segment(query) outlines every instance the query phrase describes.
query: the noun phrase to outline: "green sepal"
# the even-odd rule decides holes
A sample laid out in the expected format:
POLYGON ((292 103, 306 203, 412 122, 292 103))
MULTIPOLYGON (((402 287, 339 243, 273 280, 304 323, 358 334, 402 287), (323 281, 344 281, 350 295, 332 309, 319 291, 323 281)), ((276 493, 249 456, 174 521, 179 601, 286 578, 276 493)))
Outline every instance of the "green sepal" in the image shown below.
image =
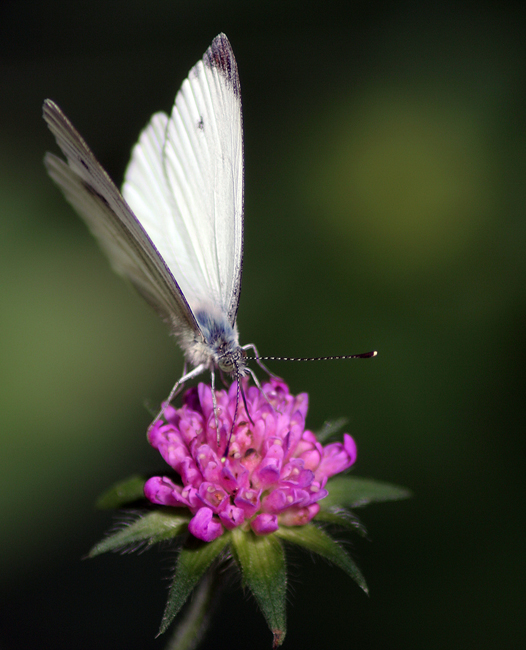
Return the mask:
POLYGON ((186 601, 190 594, 212 563, 222 552, 231 540, 231 534, 227 531, 211 542, 202 542, 192 537, 189 540, 189 545, 182 548, 177 560, 174 579, 170 588, 166 606, 157 637, 165 632, 186 601))
POLYGON ((138 475, 133 475, 126 479, 116 483, 104 492, 97 500, 96 505, 97 509, 116 509, 127 505, 140 499, 144 499, 144 485, 146 481, 145 477, 138 475))
POLYGON ((185 532, 190 518, 188 514, 181 515, 174 513, 174 509, 166 510, 155 510, 144 514, 121 530, 111 534, 93 547, 90 551, 88 556, 93 557, 109 551, 123 550, 128 547, 134 548, 145 545, 150 546, 158 542, 171 539, 185 532))
POLYGON ((361 536, 368 539, 368 534, 364 525, 355 514, 346 509, 342 508, 333 507, 330 511, 320 510, 315 518, 317 522, 320 521, 327 524, 331 524, 356 532, 361 536))
POLYGON ((287 576, 285 556, 283 547, 275 533, 263 536, 256 536, 252 531, 244 532, 238 528, 232 531, 233 550, 234 556, 242 572, 243 582, 250 590, 254 596, 261 610, 274 637, 273 648, 277 648, 282 644, 286 634, 286 598, 287 576))
POLYGON ((275 534, 284 540, 301 546, 306 549, 323 557, 336 565, 342 569, 368 594, 368 589, 364 577, 352 559, 332 537, 319 528, 312 524, 295 527, 289 527, 281 526, 275 534))
POLYGON ((340 432, 343 427, 345 427, 348 422, 348 418, 342 417, 337 419, 325 421, 320 431, 316 432, 316 437, 318 442, 322 444, 326 442, 331 438, 340 432))
POLYGON ((325 487, 330 494, 318 503, 322 511, 330 511, 334 508, 342 507, 351 508, 363 507, 371 503, 378 502, 399 500, 407 498, 413 495, 408 489, 384 482, 350 476, 342 476, 329 480, 325 487))

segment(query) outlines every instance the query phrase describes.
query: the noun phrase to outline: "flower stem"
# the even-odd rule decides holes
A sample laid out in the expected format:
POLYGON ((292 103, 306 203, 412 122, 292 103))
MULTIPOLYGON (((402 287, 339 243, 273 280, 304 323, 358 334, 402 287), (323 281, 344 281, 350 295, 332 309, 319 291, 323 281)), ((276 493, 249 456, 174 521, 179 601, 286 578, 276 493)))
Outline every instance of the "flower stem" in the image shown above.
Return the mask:
POLYGON ((180 622, 165 649, 166 650, 194 650, 200 642, 208 629, 210 623, 213 606, 213 601, 216 600, 218 583, 216 572, 211 569, 204 577, 194 592, 190 603, 180 622))

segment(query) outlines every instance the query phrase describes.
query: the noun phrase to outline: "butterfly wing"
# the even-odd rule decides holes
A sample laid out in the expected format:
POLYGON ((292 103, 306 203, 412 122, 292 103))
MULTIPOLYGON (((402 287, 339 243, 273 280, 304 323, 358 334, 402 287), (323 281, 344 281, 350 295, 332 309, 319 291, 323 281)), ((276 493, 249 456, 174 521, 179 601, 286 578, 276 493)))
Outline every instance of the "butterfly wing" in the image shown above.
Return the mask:
POLYGON ((85 142, 56 104, 50 100, 45 100, 42 113, 68 163, 48 152, 45 158, 45 164, 49 174, 62 191, 68 201, 85 221, 117 271, 128 278, 143 296, 170 325, 176 333, 199 333, 200 329, 190 308, 180 288, 156 247, 108 175, 99 163, 85 142))
POLYGON ((243 147, 240 87, 237 66, 230 43, 224 34, 220 34, 214 40, 202 59, 192 69, 177 95, 171 116, 160 113, 154 115, 134 148, 123 186, 123 194, 178 283, 194 313, 213 307, 225 316, 232 327, 235 323, 240 293, 243 245, 243 147))

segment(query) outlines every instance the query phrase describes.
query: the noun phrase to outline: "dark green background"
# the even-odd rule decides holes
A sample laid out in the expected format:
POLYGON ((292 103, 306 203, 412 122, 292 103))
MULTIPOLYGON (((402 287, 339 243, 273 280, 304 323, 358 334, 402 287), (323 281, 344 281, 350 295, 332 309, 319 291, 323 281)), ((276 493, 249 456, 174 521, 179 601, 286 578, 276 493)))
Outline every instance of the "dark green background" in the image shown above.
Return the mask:
MULTIPOLYGON (((145 650, 164 647, 166 639, 155 639, 174 557, 173 552, 80 560, 111 524, 111 518, 92 509, 97 495, 115 480, 159 464, 144 438, 150 416, 144 402, 156 406, 182 371, 181 355, 157 318, 111 270, 84 227, 43 172, 43 151, 57 149, 41 117, 41 101, 48 96, 60 104, 118 184, 139 131, 156 109, 169 110, 180 83, 219 30, 229 35, 238 61, 243 91, 246 159, 244 276, 239 321, 242 343, 255 342, 263 355, 312 356, 380 350, 377 360, 273 365, 295 392, 310 392, 309 426, 317 429, 326 418, 346 415, 360 451, 355 473, 408 486, 416 493, 413 501, 373 506, 362 514, 373 541, 353 540, 351 549, 370 584, 369 600, 338 570, 298 554, 292 555, 288 648, 366 649, 520 648, 524 643, 524 377, 526 294, 526 31, 520 3, 322 2, 79 1, 75 2, 3 2, 0 6, 0 110, 1 424, 0 479, 2 500, 0 648, 145 650)), ((242 597, 233 579, 204 648, 270 648, 270 635, 253 601, 242 597)))

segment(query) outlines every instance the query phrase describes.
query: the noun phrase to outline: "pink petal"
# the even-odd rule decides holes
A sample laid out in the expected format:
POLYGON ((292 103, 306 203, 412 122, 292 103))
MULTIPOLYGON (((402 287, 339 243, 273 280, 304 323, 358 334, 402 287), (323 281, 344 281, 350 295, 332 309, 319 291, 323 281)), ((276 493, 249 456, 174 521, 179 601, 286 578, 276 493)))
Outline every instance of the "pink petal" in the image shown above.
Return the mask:
POLYGON ((276 514, 286 509, 296 505, 306 505, 310 498, 309 492, 305 490, 287 487, 286 486, 275 489, 262 500, 262 508, 264 512, 276 514))
POLYGON ((189 505, 188 501, 181 494, 183 488, 167 478, 163 477, 152 477, 145 483, 144 490, 145 497, 152 502, 161 505, 179 507, 184 507, 189 505))
POLYGON ((314 473, 309 469, 305 469, 304 459, 294 458, 283 467, 281 474, 281 482, 282 484, 286 483, 296 487, 302 487, 300 488, 308 487, 314 479, 314 473))
POLYGON ((199 497, 205 505, 212 509, 214 513, 218 512, 221 506, 228 498, 227 493, 219 486, 213 483, 207 482, 202 482, 198 489, 199 497))
POLYGON ((219 517, 225 527, 229 530, 241 525, 244 522, 245 518, 243 510, 232 505, 233 504, 228 503, 226 507, 221 511, 219 513, 219 517))
POLYGON ((220 478, 222 467, 219 459, 216 453, 207 444, 203 444, 193 450, 195 460, 203 476, 206 481, 218 482, 220 478))
POLYGON ((321 456, 320 452, 316 449, 311 449, 311 450, 303 452, 300 457, 304 460, 305 466, 308 469, 315 471, 318 467, 321 460, 321 456))
POLYGON ((219 482, 221 486, 231 494, 237 492, 242 487, 249 487, 249 473, 241 463, 234 459, 228 459, 223 465, 219 482))
POLYGON ((294 408, 300 412, 302 416, 303 420, 305 420, 307 414, 309 402, 308 393, 301 393, 296 396, 294 403, 294 408))
POLYGON ((346 451, 350 458, 350 465, 353 465, 355 463, 357 456, 357 447, 355 442, 353 438, 348 434, 344 434, 344 447, 346 451))
POLYGON ((277 482, 280 477, 283 455, 283 447, 279 444, 272 444, 264 458, 261 461, 256 473, 259 480, 258 483, 264 489, 277 482))
POLYGON ((180 417, 177 412, 177 409, 171 405, 166 402, 162 403, 163 414, 166 421, 176 426, 180 417))
POLYGON ((318 513, 320 508, 319 504, 313 504, 307 507, 292 508, 279 515, 279 521, 280 525, 289 526, 300 526, 305 525, 311 521, 318 513))
POLYGON ((251 527, 255 534, 260 536, 269 534, 275 532, 279 528, 277 515, 270 514, 266 513, 262 513, 255 518, 251 523, 251 527))
POLYGON ((177 470, 181 476, 182 480, 185 485, 189 484, 198 487, 203 480, 203 476, 197 467, 194 461, 191 457, 186 457, 180 464, 177 470))
POLYGON ((242 488, 235 497, 234 501, 235 505, 243 510, 246 518, 250 518, 259 510, 261 490, 258 490, 246 488, 242 488))
POLYGON ((350 435, 344 433, 344 443, 333 443, 328 445, 323 448, 323 456, 320 464, 316 471, 316 477, 319 481, 323 476, 330 477, 345 470, 353 464, 356 459, 357 451, 354 441, 350 435))
POLYGON ((199 383, 197 389, 198 394, 199 398, 200 409, 204 416, 205 421, 209 419, 210 415, 213 415, 213 403, 211 387, 203 383, 199 383))
POLYGON ((211 509, 207 507, 204 507, 199 509, 195 516, 191 520, 189 523, 189 531, 197 538, 207 542, 213 541, 223 533, 223 528, 221 524, 213 518, 213 513, 211 509))

